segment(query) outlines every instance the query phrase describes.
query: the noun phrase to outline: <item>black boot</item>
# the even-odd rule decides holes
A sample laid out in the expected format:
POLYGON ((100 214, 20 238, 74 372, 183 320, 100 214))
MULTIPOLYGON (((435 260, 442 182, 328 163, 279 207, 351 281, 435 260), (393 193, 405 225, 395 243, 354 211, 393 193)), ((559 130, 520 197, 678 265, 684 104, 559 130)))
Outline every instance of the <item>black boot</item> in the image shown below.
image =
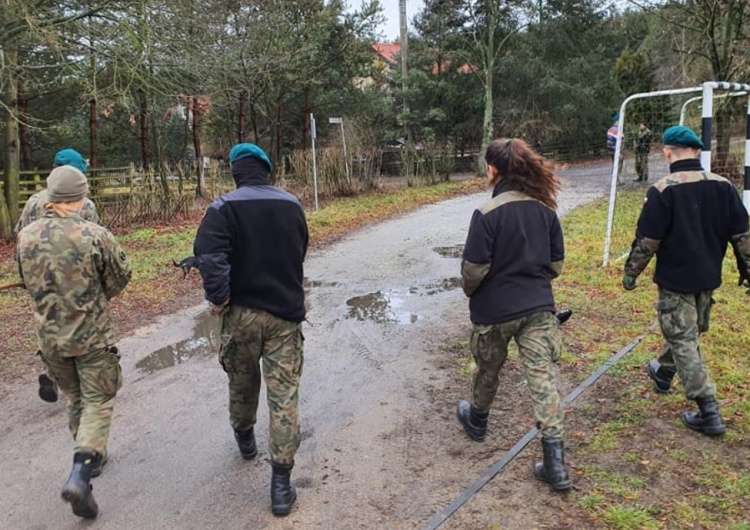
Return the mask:
POLYGON ((568 490, 571 486, 571 482, 564 461, 564 449, 563 440, 542 439, 543 455, 543 462, 535 465, 534 472, 534 476, 539 480, 549 484, 553 490, 558 491, 568 490))
POLYGON ((243 459, 249 460, 253 459, 257 456, 258 452, 254 435, 254 429, 252 428, 246 431, 234 431, 234 435, 240 452, 243 459))
POLYGON ((38 394, 41 399, 46 402, 53 403, 58 401, 58 388, 57 383, 50 378, 46 373, 41 373, 38 378, 39 384, 38 394))
POLYGON ((647 366, 647 371, 648 375, 652 380, 654 384, 654 389, 657 393, 666 394, 670 392, 671 382, 674 377, 674 373, 669 374, 660 364, 657 360, 651 360, 647 366))
POLYGON ((90 476, 91 478, 95 478, 101 475, 104 467, 108 461, 108 457, 105 453, 105 455, 96 455, 94 463, 90 476))
POLYGON ((724 434, 726 430, 726 427, 721 416, 718 411, 718 405, 714 397, 700 397, 695 399, 701 412, 686 412, 682 417, 683 423, 690 429, 712 436, 724 434))
POLYGON ((292 466, 286 466, 272 463, 271 497, 272 503, 272 513, 277 516, 283 516, 289 514, 296 499, 296 490, 294 486, 290 484, 290 478, 292 466))
POLYGON ((91 519, 96 517, 98 513, 98 507, 94 499, 90 482, 91 472, 96 463, 96 455, 89 453, 76 453, 74 456, 74 462, 73 467, 67 482, 62 491, 62 497, 65 501, 70 503, 74 514, 80 517, 91 519))
POLYGON ((457 406, 457 417, 466 432, 472 440, 482 442, 486 435, 488 419, 488 412, 484 413, 479 413, 468 401, 460 400, 457 406))
POLYGON ((573 312, 572 309, 568 308, 557 312, 556 315, 555 315, 559 323, 559 325, 563 325, 571 317, 573 312))

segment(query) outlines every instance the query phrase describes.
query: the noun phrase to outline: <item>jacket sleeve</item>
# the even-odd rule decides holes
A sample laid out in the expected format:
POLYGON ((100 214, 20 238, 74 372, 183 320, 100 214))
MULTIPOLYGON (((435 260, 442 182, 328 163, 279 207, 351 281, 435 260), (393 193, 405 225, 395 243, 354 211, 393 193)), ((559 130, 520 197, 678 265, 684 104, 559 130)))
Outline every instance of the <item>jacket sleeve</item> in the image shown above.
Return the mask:
POLYGON ((101 281, 105 295, 108 300, 116 296, 122 292, 128 284, 132 275, 130 266, 125 253, 120 245, 112 234, 107 230, 102 238, 100 251, 102 258, 99 271, 101 281))
POLYGON ((558 218, 555 214, 551 227, 550 234, 550 253, 551 261, 549 271, 552 279, 557 278, 563 272, 564 258, 564 241, 562 229, 558 218))
POLYGON ((484 215, 476 209, 471 221, 463 256, 461 268, 462 280, 462 286, 465 294, 470 297, 474 294, 490 270, 492 259, 494 236, 487 225, 484 215))
POLYGON ((96 224, 101 224, 100 218, 97 211, 95 204, 91 200, 87 198, 84 202, 81 211, 81 217, 86 220, 96 224))
POLYGON ((735 189, 731 187, 730 195, 731 194, 729 207, 730 215, 730 239, 737 261, 738 269, 746 278, 750 269, 750 230, 748 213, 739 196, 735 189))
POLYGON ((219 208, 212 206, 208 209, 199 226, 194 243, 194 255, 199 259, 199 269, 202 279, 206 300, 215 305, 220 305, 230 300, 230 255, 232 251, 232 241, 231 232, 228 220, 219 208))
POLYGON ((648 192, 637 225, 636 236, 631 246, 631 250, 625 265, 625 274, 630 276, 637 277, 641 274, 658 250, 662 240, 666 237, 671 227, 671 209, 669 203, 662 192, 652 186, 648 192))

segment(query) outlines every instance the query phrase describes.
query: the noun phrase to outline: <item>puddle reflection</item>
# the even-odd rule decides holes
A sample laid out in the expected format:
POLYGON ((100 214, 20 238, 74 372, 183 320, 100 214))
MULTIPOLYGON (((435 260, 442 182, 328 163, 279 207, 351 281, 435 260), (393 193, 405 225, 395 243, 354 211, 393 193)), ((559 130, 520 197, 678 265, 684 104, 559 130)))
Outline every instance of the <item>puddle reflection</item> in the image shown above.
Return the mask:
POLYGON ((207 312, 195 318, 193 337, 160 349, 148 355, 136 363, 136 368, 150 373, 181 364, 194 357, 207 357, 217 353, 219 345, 219 319, 207 312))
POLYGON ((346 303, 349 307, 348 318, 353 318, 360 321, 365 321, 367 320, 382 324, 389 323, 394 323, 404 325, 413 324, 419 319, 418 315, 400 310, 404 303, 404 298, 399 296, 394 292, 384 292, 379 291, 365 295, 351 298, 346 303))

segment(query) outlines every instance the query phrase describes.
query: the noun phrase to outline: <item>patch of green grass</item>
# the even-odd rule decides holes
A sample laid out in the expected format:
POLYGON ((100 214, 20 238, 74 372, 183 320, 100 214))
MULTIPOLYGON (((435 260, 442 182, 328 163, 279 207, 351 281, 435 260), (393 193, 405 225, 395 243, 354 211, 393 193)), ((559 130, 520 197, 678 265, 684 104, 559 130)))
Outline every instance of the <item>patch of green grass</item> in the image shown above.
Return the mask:
POLYGON ((619 506, 615 505, 607 508, 602 514, 602 518, 608 528, 615 530, 658 530, 661 526, 658 520, 654 519, 648 511, 643 509, 624 506, 619 506))

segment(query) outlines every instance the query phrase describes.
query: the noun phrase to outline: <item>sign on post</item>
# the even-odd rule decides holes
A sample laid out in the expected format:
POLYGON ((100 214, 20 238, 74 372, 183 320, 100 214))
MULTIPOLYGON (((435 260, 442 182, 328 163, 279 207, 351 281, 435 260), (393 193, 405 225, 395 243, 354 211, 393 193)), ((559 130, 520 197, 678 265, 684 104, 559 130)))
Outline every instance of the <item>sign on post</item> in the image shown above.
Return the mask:
POLYGON ((345 139, 344 129, 343 118, 339 117, 330 117, 329 120, 329 124, 339 124, 340 126, 342 140, 344 161, 345 165, 345 173, 347 181, 351 186, 351 178, 349 170, 345 139))

